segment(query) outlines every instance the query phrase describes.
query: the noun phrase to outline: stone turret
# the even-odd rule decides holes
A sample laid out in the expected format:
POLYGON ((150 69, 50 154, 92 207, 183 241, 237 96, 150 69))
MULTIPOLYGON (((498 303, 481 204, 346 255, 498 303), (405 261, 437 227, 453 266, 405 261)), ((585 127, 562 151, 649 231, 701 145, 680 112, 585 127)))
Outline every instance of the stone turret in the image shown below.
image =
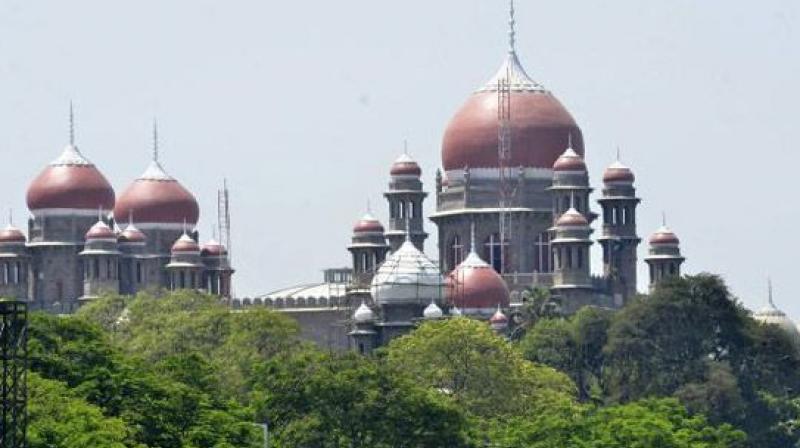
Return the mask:
POLYGON ((660 282, 672 277, 679 277, 681 274, 681 266, 685 259, 681 254, 680 249, 680 242, 677 236, 669 228, 664 225, 649 238, 649 249, 645 261, 649 265, 650 288, 651 292, 660 282))
POLYGON ((424 251, 424 242, 428 235, 424 230, 423 203, 427 195, 423 190, 423 185, 421 181, 422 168, 405 152, 393 163, 390 173, 391 177, 389 188, 384 194, 389 204, 390 214, 389 228, 386 234, 391 252, 396 251, 403 243, 406 237, 406 227, 410 226, 409 232, 411 241, 419 250, 424 251))
POLYGON ((119 292, 120 278, 118 269, 120 253, 117 248, 117 234, 100 218, 86 233, 84 249, 79 253, 83 266, 83 294, 80 300, 84 301, 93 299, 109 293, 115 294, 119 292))

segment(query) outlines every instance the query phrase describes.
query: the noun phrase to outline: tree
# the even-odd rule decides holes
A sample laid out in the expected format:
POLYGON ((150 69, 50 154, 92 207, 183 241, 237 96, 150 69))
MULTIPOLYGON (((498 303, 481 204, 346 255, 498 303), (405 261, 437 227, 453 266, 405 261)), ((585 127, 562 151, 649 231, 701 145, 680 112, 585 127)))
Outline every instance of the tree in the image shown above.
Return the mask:
POLYGON ((419 386, 393 371, 380 360, 351 354, 341 355, 306 352, 291 355, 283 359, 274 359, 264 364, 257 376, 253 401, 258 413, 258 419, 271 422, 275 430, 276 446, 295 447, 351 447, 355 448, 465 447, 471 446, 467 432, 467 421, 464 415, 446 395, 419 386))
POLYGON ((443 321, 424 323, 410 334, 394 340, 388 347, 387 358, 390 367, 408 375, 420 384, 451 395, 462 406, 473 415, 490 418, 544 412, 548 407, 573 406, 574 384, 563 374, 551 368, 534 364, 525 360, 517 349, 494 333, 485 323, 466 318, 456 318, 443 321))
POLYGON ((121 419, 104 416, 101 409, 88 403, 70 391, 64 383, 45 379, 32 372, 28 377, 28 414, 29 422, 27 439, 29 448, 125 448, 129 433, 129 429, 121 419))

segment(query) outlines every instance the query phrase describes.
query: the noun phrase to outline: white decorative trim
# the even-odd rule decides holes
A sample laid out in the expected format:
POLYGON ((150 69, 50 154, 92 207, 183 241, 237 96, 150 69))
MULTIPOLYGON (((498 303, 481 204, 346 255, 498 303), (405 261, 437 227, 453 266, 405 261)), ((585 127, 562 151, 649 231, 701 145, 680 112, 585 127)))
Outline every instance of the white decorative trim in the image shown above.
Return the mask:
POLYGON ((76 146, 69 144, 64 149, 62 153, 54 160, 50 164, 50 166, 77 166, 90 167, 94 166, 90 161, 83 156, 76 146))
POLYGON ((187 222, 184 227, 184 223, 153 223, 137 222, 136 225, 140 230, 176 230, 183 231, 185 226, 188 228, 193 228, 197 223, 187 222))
MULTIPOLYGON (((64 216, 66 217, 70 216, 91 217, 97 218, 98 214, 98 208, 90 209, 62 208, 44 208, 40 209, 31 210, 31 213, 36 217, 64 216)), ((106 215, 111 217, 111 214, 106 215)))
POLYGON ((543 212, 551 212, 551 209, 546 209, 538 210, 530 208, 515 207, 505 208, 490 207, 488 208, 465 208, 436 212, 430 215, 429 218, 434 218, 443 217, 466 214, 490 214, 499 213, 502 211, 509 213, 520 213, 543 212))
POLYGON ((550 94, 545 87, 531 78, 522 66, 517 56, 515 51, 510 51, 498 70, 492 78, 483 86, 475 92, 497 92, 501 81, 506 83, 511 91, 518 92, 528 92, 544 94, 550 94))

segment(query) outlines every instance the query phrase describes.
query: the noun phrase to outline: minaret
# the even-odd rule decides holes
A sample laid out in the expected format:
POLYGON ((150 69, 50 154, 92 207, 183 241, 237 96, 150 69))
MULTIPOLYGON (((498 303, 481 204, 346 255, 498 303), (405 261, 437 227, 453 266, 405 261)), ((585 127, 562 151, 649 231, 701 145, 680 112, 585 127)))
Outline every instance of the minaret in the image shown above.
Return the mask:
POLYGON ((352 287, 358 290, 368 290, 373 276, 377 269, 384 260, 389 249, 386 243, 383 226, 369 211, 354 225, 352 239, 348 249, 352 255, 353 267, 352 287))
POLYGON ((410 238, 412 242, 420 251, 424 251, 424 242, 428 235, 424 230, 423 207, 423 202, 427 195, 423 190, 423 185, 421 181, 421 167, 408 155, 406 147, 403 154, 393 163, 390 172, 390 178, 389 188, 384 194, 389 204, 390 215, 389 228, 386 234, 391 252, 396 251, 404 242, 406 235, 406 225, 410 225, 410 238))
POLYGON ((102 213, 99 213, 98 221, 86 232, 84 249, 79 254, 83 264, 83 296, 79 299, 83 302, 100 297, 105 294, 118 294, 120 290, 119 261, 120 253, 117 248, 117 236, 109 226, 102 220, 102 213))
POLYGON ((583 157, 572 148, 572 141, 571 134, 568 134, 568 147, 553 165, 553 183, 551 189, 553 201, 553 223, 572 206, 585 217, 591 223, 595 217, 589 210, 589 196, 592 191, 589 181, 588 171, 583 157))
POLYGON ((169 285, 171 290, 192 289, 203 289, 202 280, 204 272, 204 266, 201 259, 201 250, 199 244, 185 231, 172 246, 170 263, 165 266, 169 277, 169 285))
POLYGON ((649 267, 649 276, 650 280, 649 287, 651 291, 660 283, 665 280, 672 277, 679 277, 681 274, 681 266, 685 259, 681 254, 680 249, 680 242, 676 234, 669 229, 664 221, 661 226, 649 239, 649 249, 645 261, 649 267))
POLYGON ((378 334, 375 326, 377 318, 373 310, 362 301, 359 307, 357 308, 352 317, 352 329, 348 335, 351 339, 353 346, 352 348, 359 353, 364 355, 371 354, 378 344, 378 334))
POLYGON ((553 289, 558 291, 580 289, 592 289, 590 270, 590 256, 589 251, 592 241, 590 237, 592 230, 586 217, 574 208, 570 208, 557 219, 554 229, 555 238, 551 242, 554 255, 554 268, 553 289))
POLYGON ((617 160, 604 171, 603 178, 603 185, 602 196, 598 201, 602 209, 603 219, 602 234, 598 239, 603 249, 604 276, 610 281, 610 292, 613 296, 614 306, 621 306, 637 293, 637 247, 641 240, 637 235, 636 226, 636 208, 640 201, 636 194, 634 185, 635 177, 631 170, 617 160))
POLYGON ((0 296, 17 300, 28 301, 28 275, 30 259, 26 249, 26 238, 22 231, 14 226, 9 212, 9 225, 0 231, 0 296))

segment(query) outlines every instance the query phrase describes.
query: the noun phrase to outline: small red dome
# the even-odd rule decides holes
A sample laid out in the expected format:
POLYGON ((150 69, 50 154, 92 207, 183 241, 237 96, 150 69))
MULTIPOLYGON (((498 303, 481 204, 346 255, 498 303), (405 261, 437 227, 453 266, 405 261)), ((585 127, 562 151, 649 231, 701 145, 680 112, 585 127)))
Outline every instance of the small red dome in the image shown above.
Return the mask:
POLYGON ((585 227, 589 225, 587 219, 579 212, 575 208, 571 208, 561 215, 556 222, 556 227, 585 227))
POLYGON ((141 243, 146 242, 147 237, 143 232, 131 224, 129 224, 120 234, 118 238, 119 242, 124 243, 141 243))
POLYGON ((202 255, 207 256, 223 256, 227 255, 227 250, 225 246, 214 239, 211 239, 203 245, 201 251, 202 255))
POLYGON ((572 148, 568 148, 556 161, 553 166, 553 170, 557 172, 586 172, 587 168, 583 158, 576 152, 572 148))
POLYGON ((393 176, 421 176, 422 172, 420 166, 409 155, 404 153, 394 162, 389 173, 393 176))
POLYGON ((649 245, 678 245, 680 242, 676 234, 666 227, 663 226, 650 236, 649 241, 649 245))
POLYGON ((367 213, 354 225, 353 230, 354 233, 384 233, 384 228, 380 222, 370 213, 367 213))
POLYGON ((136 223, 181 224, 186 223, 190 225, 197 224, 199 217, 199 206, 194 196, 175 179, 167 174, 157 161, 153 161, 144 174, 134 181, 122 194, 117 201, 113 216, 126 217, 133 214, 136 223))
POLYGON ((114 232, 106 223, 100 220, 92 226, 85 235, 85 240, 116 240, 116 236, 114 232))
POLYGON ((196 253, 200 252, 200 248, 197 242, 185 233, 172 245, 171 251, 173 253, 196 253))
POLYGON ((503 325, 508 323, 509 321, 508 317, 499 309, 498 309, 493 316, 489 319, 490 324, 495 325, 503 325))
POLYGON ((446 171, 469 168, 498 168, 498 86, 500 82, 508 82, 511 92, 510 99, 511 167, 531 167, 551 169, 571 136, 577 153, 584 154, 584 147, 582 134, 573 117, 552 94, 530 78, 522 67, 516 55, 512 51, 493 78, 487 85, 471 95, 455 114, 445 130, 442 147, 442 165, 446 171))
POLYGON ((0 230, 0 244, 9 243, 26 243, 26 238, 22 231, 14 226, 9 224, 6 228, 0 230))
POLYGON ((27 191, 27 207, 32 211, 44 209, 87 209, 94 210, 101 208, 108 210, 114 207, 115 196, 114 191, 110 184, 98 169, 82 155, 76 147, 68 145, 60 156, 50 164, 33 180, 27 191))
POLYGON ((632 183, 635 181, 635 177, 632 171, 626 166, 617 161, 606 169, 603 175, 603 183, 632 183))
POLYGON ((465 260, 448 275, 447 296, 450 304, 460 308, 462 312, 467 312, 472 309, 489 309, 499 306, 507 306, 510 301, 510 295, 507 285, 500 275, 490 266, 481 259, 475 252, 471 252, 465 260))

